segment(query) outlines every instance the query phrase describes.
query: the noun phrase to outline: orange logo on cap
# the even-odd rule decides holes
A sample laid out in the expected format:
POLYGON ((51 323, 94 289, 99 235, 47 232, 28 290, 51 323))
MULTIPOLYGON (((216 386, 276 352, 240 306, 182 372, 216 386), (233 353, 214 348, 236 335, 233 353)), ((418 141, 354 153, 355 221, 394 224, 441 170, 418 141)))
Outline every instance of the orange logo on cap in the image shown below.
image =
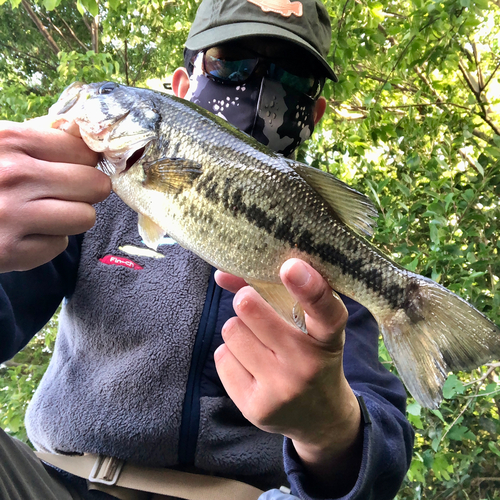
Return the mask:
POLYGON ((292 2, 289 0, 247 0, 250 2, 258 6, 265 12, 273 12, 281 15, 285 17, 288 17, 294 14, 298 17, 302 16, 303 10, 302 3, 298 1, 292 2))

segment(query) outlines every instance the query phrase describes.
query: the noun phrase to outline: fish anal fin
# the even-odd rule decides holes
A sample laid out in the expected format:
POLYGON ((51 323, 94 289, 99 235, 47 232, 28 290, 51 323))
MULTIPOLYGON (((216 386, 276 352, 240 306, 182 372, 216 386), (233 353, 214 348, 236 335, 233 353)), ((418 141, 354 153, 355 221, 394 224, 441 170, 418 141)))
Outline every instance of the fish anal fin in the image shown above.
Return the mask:
POLYGON ((143 182, 144 187, 170 193, 179 193, 191 187, 196 179, 202 174, 202 166, 198 163, 189 159, 173 157, 174 158, 162 158, 158 160, 144 163, 143 168, 145 174, 145 178, 143 182))
POLYGON ((449 373, 455 371, 472 370, 490 361, 500 359, 500 329, 480 312, 458 296, 430 279, 419 277, 406 286, 404 307, 381 316, 377 314, 377 320, 386 346, 405 385, 414 398, 424 407, 437 408, 442 400, 442 387, 449 373))
POLYGON ((146 245, 151 249, 156 250, 160 241, 165 235, 166 231, 148 217, 138 213, 138 230, 141 237, 146 245))
POLYGON ((246 279, 247 283, 253 287, 273 308, 286 322, 300 329, 307 334, 305 322, 305 315, 304 311, 300 305, 289 293, 284 285, 279 283, 273 283, 257 280, 250 280, 246 279))
POLYGON ((333 212, 332 215, 341 220, 344 224, 357 233, 363 236, 371 237, 373 234, 373 227, 376 223, 375 219, 378 214, 376 209, 371 200, 365 195, 355 190, 332 175, 320 170, 292 160, 287 160, 289 166, 295 170, 316 192, 326 203, 333 212))

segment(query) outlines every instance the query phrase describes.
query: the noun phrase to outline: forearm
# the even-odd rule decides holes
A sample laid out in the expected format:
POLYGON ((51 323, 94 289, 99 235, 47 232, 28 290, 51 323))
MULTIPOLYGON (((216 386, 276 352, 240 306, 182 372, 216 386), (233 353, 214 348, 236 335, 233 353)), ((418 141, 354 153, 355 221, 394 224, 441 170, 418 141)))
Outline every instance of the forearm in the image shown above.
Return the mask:
POLYGON ((313 471, 298 456, 290 439, 285 439, 284 453, 285 469, 294 494, 304 500, 344 498, 350 500, 388 500, 394 498, 404 478, 412 457, 413 433, 411 426, 405 417, 405 404, 406 394, 402 383, 381 365, 378 359, 378 329, 374 320, 365 308, 351 300, 343 297, 349 312, 349 319, 346 329, 346 339, 343 364, 346 379, 359 401, 361 416, 359 440, 357 446, 359 462, 354 465, 352 461, 356 455, 351 455, 346 450, 346 462, 339 455, 339 461, 330 464, 330 471, 325 466, 325 475, 331 474, 333 486, 318 493, 314 487, 316 477, 313 471))
MULTIPOLYGON (((367 409, 361 420, 361 461, 355 482, 349 490, 342 493, 334 486, 331 490, 318 492, 315 486, 315 478, 298 456, 290 439, 285 439, 284 448, 284 459, 285 469, 294 495, 304 500, 331 500, 339 498, 346 500, 391 500, 396 495, 408 469, 412 456, 413 434, 411 427, 402 414, 397 411, 389 402, 369 393, 362 395, 367 409)), ((335 474, 343 491, 347 488, 347 482, 351 477, 337 475, 335 471, 331 470, 330 474, 335 474)))
POLYGON ((344 496, 352 489, 357 480, 362 460, 363 438, 363 430, 360 407, 356 397, 346 381, 342 386, 342 394, 338 396, 342 402, 340 414, 330 422, 330 430, 325 434, 323 443, 319 444, 305 443, 296 441, 292 441, 297 454, 301 461, 308 476, 309 490, 313 495, 323 498, 336 498, 344 496))

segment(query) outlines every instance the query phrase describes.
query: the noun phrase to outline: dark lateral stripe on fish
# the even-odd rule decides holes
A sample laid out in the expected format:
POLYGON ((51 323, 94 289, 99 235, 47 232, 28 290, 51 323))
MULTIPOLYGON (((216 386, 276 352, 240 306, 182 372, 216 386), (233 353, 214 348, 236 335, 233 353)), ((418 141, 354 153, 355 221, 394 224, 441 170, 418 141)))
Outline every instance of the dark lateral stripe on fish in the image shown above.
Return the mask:
MULTIPOLYGON (((196 186, 196 191, 215 204, 221 203, 234 216, 243 215, 249 222, 262 229, 277 239, 284 242, 304 252, 317 255, 325 261, 340 268, 342 272, 363 283, 370 289, 385 298, 394 309, 400 309, 408 305, 407 289, 396 284, 388 284, 381 270, 374 266, 367 266, 366 258, 353 259, 332 245, 314 243, 310 232, 306 230, 297 235, 293 228, 291 219, 277 222, 277 217, 270 215, 255 204, 247 205, 243 200, 243 190, 238 188, 231 190, 231 179, 225 178, 222 193, 213 173, 207 173, 199 181, 196 186)), ((348 242, 357 248, 348 249, 353 253, 359 253, 359 242, 353 239, 348 242)))

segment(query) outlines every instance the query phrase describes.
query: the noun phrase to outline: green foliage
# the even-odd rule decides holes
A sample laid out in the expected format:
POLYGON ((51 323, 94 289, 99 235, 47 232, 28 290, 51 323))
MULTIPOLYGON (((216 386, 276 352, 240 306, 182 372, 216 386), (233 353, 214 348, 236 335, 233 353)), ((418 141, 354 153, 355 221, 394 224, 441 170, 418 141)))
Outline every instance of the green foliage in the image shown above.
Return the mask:
POLYGON ((0 89, 9 96, 0 99, 2 106, 0 117, 18 120, 45 113, 47 104, 53 102, 64 88, 74 80, 91 81, 114 80, 131 85, 144 86, 149 79, 163 79, 183 62, 183 44, 197 8, 196 1, 146 0, 131 1, 117 0, 101 3, 94 0, 45 0, 20 2, 16 0, 0 1, 0 89), (31 18, 36 17, 43 29, 37 27, 31 18), (38 101, 43 95, 45 102, 38 101))
MULTIPOLYGON (((500 62, 498 46, 500 9, 490 2, 424 1, 383 3, 345 0, 340 3, 331 2, 334 31, 333 51, 340 82, 325 89, 331 109, 314 139, 301 154, 314 165, 328 170, 372 198, 380 212, 375 240, 383 250, 406 268, 434 279, 471 302, 494 321, 500 325, 500 205, 500 110, 497 72, 500 62)), ((498 375, 499 365, 493 364, 470 373, 451 374, 444 388, 445 399, 438 412, 426 410, 409 398, 407 415, 416 430, 415 452, 410 471, 398 496, 399 500, 422 499, 492 499, 500 497, 499 424, 500 389, 498 375)), ((387 367, 394 369, 385 347, 380 344, 380 358, 387 367)))
MULTIPOLYGON (((299 158, 334 174, 371 197, 379 210, 376 244, 406 268, 437 280, 472 303, 500 325, 500 204, 500 86, 497 75, 500 67, 500 3, 496 0, 394 0, 390 3, 367 0, 324 0, 332 16, 333 37, 331 59, 339 76, 339 84, 327 84, 328 111, 310 144, 299 151, 299 158)), ((74 80, 95 81, 109 79, 145 87, 150 77, 164 81, 182 61, 182 47, 198 4, 193 0, 110 0, 101 3, 94 0, 31 0, 31 6, 59 50, 55 48, 27 14, 25 2, 0 0, 0 118, 20 121, 45 113, 62 89, 74 80)), ((399 500, 434 499, 492 499, 500 497, 500 464, 499 427, 500 395, 499 364, 492 364, 468 373, 451 374, 444 388, 445 399, 439 410, 428 411, 409 398, 407 415, 416 430, 415 454, 408 476, 398 496, 399 500)), ((49 325, 8 367, 0 368, 0 425, 25 440, 22 415, 52 351, 56 318, 49 325)), ((395 370, 382 342, 379 356, 388 369, 395 370)))
POLYGON ((497 365, 477 371, 476 378, 464 375, 450 375, 445 386, 445 401, 439 410, 425 411, 416 403, 409 404, 408 417, 417 431, 415 452, 409 473, 398 498, 403 499, 430 498, 480 498, 489 499, 498 498, 498 472, 500 468, 500 451, 496 443, 500 429, 498 401, 494 396, 499 394, 500 386, 493 374, 497 365), (467 377, 472 379, 465 383, 467 377))
POLYGON ((40 333, 34 337, 27 347, 20 352, 11 360, 0 366, 0 427, 13 436, 23 441, 28 442, 24 425, 24 414, 34 392, 47 368, 52 353, 57 331, 57 314, 49 322, 40 333))
POLYGON ((114 61, 112 57, 106 53, 97 54, 93 51, 88 51, 84 54, 74 51, 68 53, 64 52, 59 53, 59 57, 60 61, 58 71, 62 86, 66 86, 75 81, 103 81, 108 80, 121 81, 122 77, 118 62, 114 61))

